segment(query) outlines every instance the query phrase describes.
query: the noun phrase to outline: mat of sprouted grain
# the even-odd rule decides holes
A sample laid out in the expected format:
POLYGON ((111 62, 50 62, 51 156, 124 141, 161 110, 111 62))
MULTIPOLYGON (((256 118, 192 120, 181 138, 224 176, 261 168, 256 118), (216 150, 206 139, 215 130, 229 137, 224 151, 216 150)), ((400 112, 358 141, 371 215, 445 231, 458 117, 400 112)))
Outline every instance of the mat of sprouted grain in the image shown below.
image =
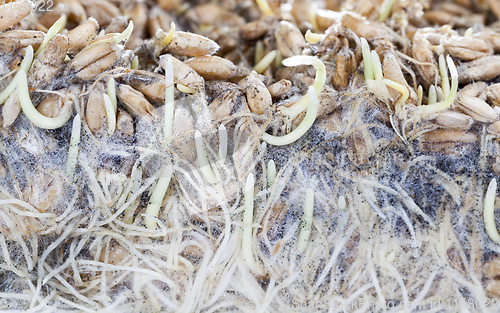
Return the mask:
POLYGON ((487 312, 500 310, 500 241, 495 210, 496 180, 500 173, 499 146, 500 60, 499 5, 497 1, 357 0, 280 1, 78 0, 36 1, 20 0, 0 2, 0 310, 7 312, 98 312, 327 312, 487 312))

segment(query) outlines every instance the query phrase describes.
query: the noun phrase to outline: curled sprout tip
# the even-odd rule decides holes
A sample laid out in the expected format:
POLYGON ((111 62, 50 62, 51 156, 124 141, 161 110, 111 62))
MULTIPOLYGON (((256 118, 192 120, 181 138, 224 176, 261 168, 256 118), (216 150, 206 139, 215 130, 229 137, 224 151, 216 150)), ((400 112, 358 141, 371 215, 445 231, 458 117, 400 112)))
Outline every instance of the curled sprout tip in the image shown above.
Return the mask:
POLYGON ((500 235, 496 227, 494 218, 495 200, 497 188, 497 182, 495 178, 490 181, 484 200, 483 218, 486 232, 492 241, 500 245, 500 235))
POLYGON ((209 159, 203 142, 203 138, 199 130, 195 130, 195 144, 197 152, 198 163, 199 163, 201 173, 210 184, 217 184, 217 179, 215 174, 209 163, 209 159))
POLYGON ((154 218, 158 217, 161 206, 170 182, 172 176, 173 170, 172 164, 168 164, 163 170, 161 176, 158 181, 151 195, 148 205, 146 209, 145 224, 148 229, 154 229, 158 226, 154 218))
POLYGON ((323 62, 319 58, 311 56, 299 56, 295 56, 282 60, 282 64, 285 66, 289 66, 310 65, 316 68, 316 74, 315 79, 312 85, 315 89, 317 94, 319 94, 323 88, 326 80, 326 68, 323 62))
POLYGON ((469 27, 471 28, 468 28, 465 32, 463 36, 466 37, 472 37, 472 36, 474 32, 474 31, 473 27, 469 27))
POLYGON ((29 71, 34 57, 34 51, 32 46, 31 45, 27 47, 26 50, 24 57, 20 65, 20 70, 24 71, 26 74, 29 71))
MULTIPOLYGON (((315 57, 309 56, 294 56, 283 60, 282 63, 285 66, 312 65, 316 68, 316 74, 315 79, 312 85, 315 89, 316 95, 320 94, 324 86, 326 79, 326 68, 323 62, 319 59, 315 57)), ((308 107, 308 100, 307 95, 303 97, 293 105, 287 108, 285 107, 279 111, 293 120, 308 107)))
POLYGON ((23 111, 29 120, 35 125, 41 128, 48 129, 56 129, 62 127, 70 118, 72 114, 72 102, 69 104, 65 104, 61 110, 58 116, 52 118, 42 115, 33 105, 29 95, 29 91, 26 74, 24 71, 19 71, 18 82, 18 94, 20 103, 23 111))
POLYGON ((132 33, 134 28, 134 24, 132 20, 130 20, 128 25, 126 29, 119 35, 113 40, 116 43, 123 41, 126 43, 130 37, 132 33))
POLYGON ((305 37, 306 41, 313 44, 323 40, 326 38, 326 34, 321 34, 313 33, 309 28, 306 32, 305 37))
POLYGON ((383 79, 382 82, 387 86, 391 87, 395 89, 401 93, 401 95, 395 106, 396 113, 397 112, 399 112, 408 99, 409 97, 409 89, 406 87, 398 83, 388 79, 383 79))
POLYGON ((308 104, 307 111, 306 115, 300 124, 293 131, 286 135, 282 136, 275 136, 264 133, 262 139, 270 144, 279 146, 291 144, 297 140, 301 137, 310 129, 314 122, 316 118, 318 111, 319 105, 319 101, 315 90, 311 85, 307 94, 308 104))

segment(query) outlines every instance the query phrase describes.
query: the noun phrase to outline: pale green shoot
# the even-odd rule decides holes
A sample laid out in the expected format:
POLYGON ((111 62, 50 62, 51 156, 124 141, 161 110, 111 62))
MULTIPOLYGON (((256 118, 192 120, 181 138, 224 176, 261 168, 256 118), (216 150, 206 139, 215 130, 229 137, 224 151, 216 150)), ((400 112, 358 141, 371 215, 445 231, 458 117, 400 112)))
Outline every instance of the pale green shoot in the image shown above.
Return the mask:
POLYGON ((176 28, 176 26, 174 22, 171 22, 171 30, 170 28, 169 32, 163 40, 163 44, 166 45, 170 44, 174 36, 176 28))
POLYGON ((247 178, 245 186, 244 199, 243 225, 242 234, 242 254, 245 264, 249 269, 253 271, 257 271, 258 267, 255 261, 253 253, 252 242, 252 229, 254 205, 254 177, 252 173, 250 173, 247 178))
POLYGON ((313 217, 314 201, 314 191, 312 188, 308 188, 305 198, 304 202, 303 213, 301 222, 299 235, 297 241, 297 249, 299 254, 302 254, 305 250, 311 233, 313 217))
POLYGON ((68 104, 64 105, 61 111, 58 116, 52 118, 42 115, 33 105, 30 98, 29 93, 26 74, 24 71, 19 71, 18 82, 18 94, 20 103, 23 111, 27 117, 32 123, 41 128, 48 129, 56 129, 62 127, 70 118, 72 114, 72 101, 68 104))
POLYGON ((268 53, 257 63, 253 69, 254 70, 258 73, 261 74, 266 70, 276 57, 277 53, 277 50, 273 50, 268 53))
POLYGON ((432 85, 429 87, 428 98, 428 105, 433 104, 437 102, 437 93, 436 89, 434 85, 432 85))
POLYGON ((196 90, 187 86, 180 84, 176 84, 177 89, 181 92, 185 93, 186 94, 195 94, 196 92, 196 90))
POLYGON ((133 31, 134 25, 133 21, 131 19, 126 29, 119 35, 113 40, 113 42, 118 43, 122 41, 124 41, 124 43, 126 43, 130 37, 133 31))
POLYGON ((372 60, 370 49, 368 43, 365 38, 361 37, 360 39, 361 41, 361 45, 363 58, 364 68, 364 73, 365 81, 372 80, 376 79, 375 78, 374 70, 372 60))
POLYGON ((222 161, 226 158, 227 152, 227 146, 228 138, 227 131, 224 125, 222 123, 219 127, 219 147, 218 156, 220 161, 222 161))
POLYGON ((138 56, 135 56, 133 59, 132 63, 131 64, 131 69, 134 70, 138 70, 139 66, 139 63, 138 56))
POLYGON ((270 160, 268 163, 267 170, 267 183, 268 187, 271 187, 273 184, 275 180, 277 171, 276 170, 276 166, 274 160, 270 160))
POLYGON ((66 165, 66 175, 71 179, 73 178, 78 158, 79 151, 79 147, 81 131, 81 119, 79 114, 76 114, 73 121, 72 128, 70 143, 66 165))
POLYGON ((423 88, 420 84, 417 89, 417 95, 418 99, 417 106, 421 106, 422 105, 423 95, 423 88))
POLYGON ((446 66, 446 63, 443 55, 439 55, 439 67, 441 79, 441 87, 443 95, 443 98, 445 98, 449 95, 450 89, 448 74, 446 66))
POLYGON ((458 88, 458 75, 456 67, 453 61, 449 55, 447 59, 448 66, 452 82, 450 91, 447 97, 443 100, 437 103, 429 105, 420 107, 420 113, 423 118, 425 118, 435 113, 445 109, 451 106, 455 99, 458 88))
POLYGON ((490 182, 486 194, 484 201, 483 217, 485 229, 487 233, 491 240, 497 244, 500 244, 500 234, 499 234, 495 224, 494 214, 496 193, 497 187, 497 183, 494 177, 490 182))
POLYGON ((67 18, 65 14, 61 14, 63 15, 49 28, 45 37, 41 44, 37 50, 34 55, 35 57, 38 56, 43 49, 50 40, 51 39, 64 28, 66 24, 67 18))
POLYGON ((270 16, 274 15, 274 13, 266 0, 256 0, 258 6, 260 10, 263 14, 265 16, 270 16))
POLYGON ((106 113, 107 123, 107 127, 108 135, 112 135, 115 131, 116 127, 116 114, 112 102, 110 98, 107 94, 103 94, 104 102, 106 113))
MULTIPOLYGON (((282 61, 283 65, 286 66, 311 65, 316 68, 316 74, 315 79, 312 86, 315 90, 317 96, 320 94, 322 90, 326 80, 326 69, 324 63, 319 59, 315 57, 309 56, 293 56, 282 61)), ((307 109, 308 105, 307 95, 300 99, 297 103, 287 108, 285 107, 281 107, 280 110, 281 113, 287 116, 292 120, 296 118, 300 114, 307 109)))
POLYGON ((320 34, 311 32, 311 31, 309 28, 306 32, 305 37, 306 41, 313 44, 318 42, 321 41, 326 38, 326 34, 320 34))
POLYGON ((117 114, 117 106, 116 87, 116 83, 113 77, 110 77, 107 82, 107 93, 110 99, 114 109, 115 115, 117 114))
POLYGON ((380 58, 376 52, 377 51, 372 50, 371 52, 372 68, 373 66, 375 80, 380 81, 383 79, 383 75, 381 63, 380 58))
POLYGON ((283 57, 280 51, 278 49, 277 54, 275 60, 275 68, 276 70, 282 67, 283 66, 282 61, 283 61, 283 57))
POLYGON ((27 74, 30 68, 34 55, 33 48, 30 44, 26 49, 25 55, 20 65, 20 67, 17 74, 16 75, 9 84, 0 94, 0 104, 2 104, 6 102, 9 97, 16 88, 18 83, 18 76, 20 72, 25 72, 23 73, 27 74))
POLYGON ((396 2, 396 0, 385 0, 382 5, 382 8, 379 14, 378 21, 382 23, 385 21, 391 12, 392 8, 396 2))
POLYGON ((468 28, 465 32, 463 36, 466 37, 472 37, 472 36, 474 32, 473 27, 469 27, 471 28, 468 28))
POLYGON ((408 99, 409 97, 409 91, 407 87, 394 81, 383 78, 383 72, 380 58, 374 49, 370 51, 367 41, 363 38, 361 38, 361 43, 365 69, 365 81, 368 90, 372 91, 378 99, 385 101, 392 100, 392 99, 386 87, 387 86, 395 89, 401 93, 401 95, 395 106, 396 112, 399 112, 408 99))
MULTIPOLYGON (((121 33, 110 37, 109 38, 105 38, 101 40, 96 40, 90 45, 105 43, 107 42, 112 43, 119 43, 123 41, 125 45, 126 41, 127 42, 131 35, 133 31, 134 25, 132 20, 130 20, 128 25, 126 29, 121 33)), ((96 37, 98 38, 103 37, 104 35, 100 36, 96 37)))
POLYGON ((264 56, 264 50, 265 48, 262 40, 258 40, 255 45, 254 59, 254 63, 257 64, 261 61, 264 56))
POLYGON ((398 112, 402 109, 403 105, 405 104, 409 97, 409 92, 408 88, 398 83, 388 79, 383 79, 382 82, 387 86, 391 87, 395 89, 401 93, 401 95, 399 99, 395 105, 395 111, 398 112))
POLYGON ((209 159, 203 142, 203 138, 200 132, 196 129, 195 136, 195 144, 197 152, 197 157, 201 172, 207 181, 211 184, 217 184, 217 179, 215 174, 209 163, 209 159))
POLYGON ((145 212, 146 216, 144 221, 147 228, 154 229, 158 226, 154 218, 158 217, 161 206, 170 182, 172 176, 173 170, 172 164, 168 164, 164 169, 152 193, 147 207, 145 212))
POLYGON ((286 145, 290 144, 294 142, 304 135, 310 128, 313 124, 316 118, 318 112, 319 104, 317 94, 314 88, 311 85, 308 92, 306 96, 308 100, 308 104, 307 111, 306 115, 300 124, 293 131, 286 135, 282 136, 276 136, 264 133, 262 139, 270 144, 279 146, 286 145))

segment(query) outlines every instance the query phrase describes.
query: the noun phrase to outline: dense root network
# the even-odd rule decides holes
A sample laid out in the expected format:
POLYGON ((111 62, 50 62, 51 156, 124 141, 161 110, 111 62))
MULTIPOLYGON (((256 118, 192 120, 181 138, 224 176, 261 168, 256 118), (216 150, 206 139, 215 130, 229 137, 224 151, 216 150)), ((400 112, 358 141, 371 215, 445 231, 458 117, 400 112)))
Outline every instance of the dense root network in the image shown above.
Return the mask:
POLYGON ((500 247, 495 213, 496 183, 500 171, 498 138, 500 134, 499 35, 496 24, 500 10, 494 1, 483 3, 456 1, 292 1, 171 1, 59 0, 52 10, 26 0, 0 6, 0 222, 0 309, 16 311, 218 312, 223 311, 262 312, 328 312, 459 311, 483 312, 497 306, 500 295, 500 247))

